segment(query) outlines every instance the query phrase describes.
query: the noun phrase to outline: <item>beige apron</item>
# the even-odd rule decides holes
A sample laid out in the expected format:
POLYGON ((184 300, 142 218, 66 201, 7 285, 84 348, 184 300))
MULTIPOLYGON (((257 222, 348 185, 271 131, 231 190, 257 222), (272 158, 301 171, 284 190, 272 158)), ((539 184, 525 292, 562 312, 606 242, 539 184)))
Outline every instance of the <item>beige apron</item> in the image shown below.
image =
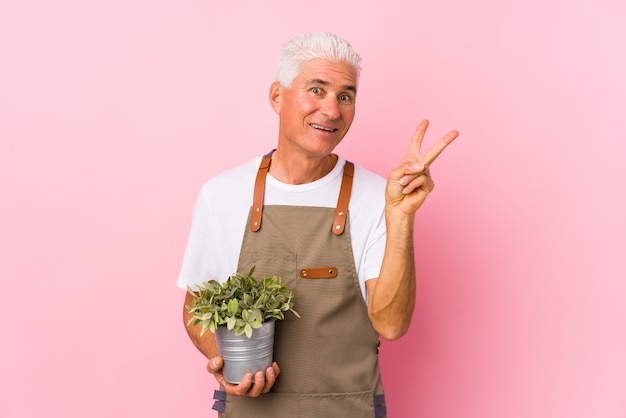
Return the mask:
POLYGON ((245 273, 256 264, 255 277, 261 277, 277 275, 283 278, 294 293, 295 308, 302 317, 298 319, 291 313, 285 320, 276 322, 274 359, 282 369, 271 391, 256 398, 228 396, 222 391, 216 391, 214 409, 221 411, 219 417, 290 418, 294 417, 313 418, 385 417, 386 409, 378 362, 378 336, 371 325, 358 281, 351 244, 349 229, 348 205, 354 168, 350 162, 346 164, 337 208, 279 206, 263 206, 263 195, 266 175, 269 170, 271 153, 263 158, 256 181, 254 202, 248 219, 237 270, 245 273))

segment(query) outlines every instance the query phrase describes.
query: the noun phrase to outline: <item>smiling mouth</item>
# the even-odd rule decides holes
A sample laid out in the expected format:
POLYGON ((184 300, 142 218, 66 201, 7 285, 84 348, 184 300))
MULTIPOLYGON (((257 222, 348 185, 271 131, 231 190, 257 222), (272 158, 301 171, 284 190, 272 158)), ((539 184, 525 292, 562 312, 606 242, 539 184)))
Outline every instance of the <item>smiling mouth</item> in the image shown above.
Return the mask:
POLYGON ((328 132, 335 132, 339 129, 335 128, 329 128, 313 123, 312 123, 309 125, 313 128, 321 130, 328 132))

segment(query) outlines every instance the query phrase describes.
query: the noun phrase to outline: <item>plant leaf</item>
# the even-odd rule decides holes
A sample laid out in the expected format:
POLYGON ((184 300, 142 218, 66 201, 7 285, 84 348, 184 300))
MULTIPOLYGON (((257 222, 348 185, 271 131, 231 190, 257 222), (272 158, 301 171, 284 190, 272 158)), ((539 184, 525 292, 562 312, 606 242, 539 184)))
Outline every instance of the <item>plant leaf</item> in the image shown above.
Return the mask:
POLYGON ((237 313, 239 309, 239 301, 236 299, 231 299, 228 303, 227 307, 228 306, 227 310, 229 315, 231 316, 235 316, 237 313))

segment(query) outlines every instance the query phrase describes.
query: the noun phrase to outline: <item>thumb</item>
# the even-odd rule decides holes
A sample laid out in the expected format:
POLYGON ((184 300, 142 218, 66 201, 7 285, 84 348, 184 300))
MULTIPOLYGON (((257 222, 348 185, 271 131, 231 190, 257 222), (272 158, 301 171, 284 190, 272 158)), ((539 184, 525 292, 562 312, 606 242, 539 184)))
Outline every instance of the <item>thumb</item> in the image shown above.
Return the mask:
POLYGON ((207 365, 207 370, 212 374, 221 370, 223 366, 223 360, 220 356, 216 356, 209 360, 208 364, 207 365))

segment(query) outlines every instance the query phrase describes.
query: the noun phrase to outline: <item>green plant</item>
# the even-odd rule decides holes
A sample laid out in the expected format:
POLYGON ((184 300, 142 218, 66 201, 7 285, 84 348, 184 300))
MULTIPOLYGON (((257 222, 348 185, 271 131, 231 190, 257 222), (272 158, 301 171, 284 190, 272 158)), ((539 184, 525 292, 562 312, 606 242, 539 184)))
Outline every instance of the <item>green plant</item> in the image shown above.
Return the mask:
POLYGON ((214 333, 218 326, 225 326, 230 330, 234 330, 236 335, 244 334, 248 337, 252 336, 253 329, 260 328, 265 321, 272 320, 283 320, 285 311, 290 311, 299 318, 299 314, 294 310, 293 293, 283 283, 281 278, 276 276, 263 278, 258 280, 253 277, 255 266, 253 266, 247 275, 235 274, 222 283, 212 280, 202 283, 196 293, 189 287, 188 292, 194 296, 192 306, 185 306, 192 316, 187 323, 195 325, 202 324, 201 336, 208 330, 214 333))

